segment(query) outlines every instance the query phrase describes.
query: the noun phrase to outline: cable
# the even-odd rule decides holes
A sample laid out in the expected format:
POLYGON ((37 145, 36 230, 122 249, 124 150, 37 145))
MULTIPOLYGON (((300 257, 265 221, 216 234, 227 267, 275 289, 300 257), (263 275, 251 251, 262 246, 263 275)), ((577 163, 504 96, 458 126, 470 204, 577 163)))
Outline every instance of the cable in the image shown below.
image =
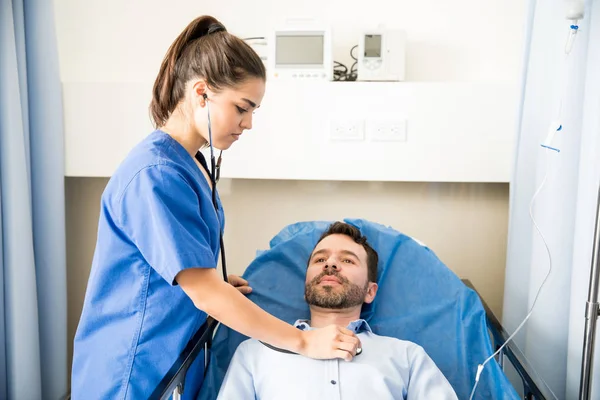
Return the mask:
MULTIPOLYGON (((547 179, 548 173, 548 154, 544 152, 545 156, 545 174, 541 184, 534 194, 531 200, 529 210, 529 214, 533 224, 544 244, 549 260, 549 267, 548 272, 538 290, 531 307, 527 315, 521 323, 507 339, 502 346, 482 363, 478 365, 474 384, 469 399, 472 400, 474 395, 482 372, 486 364, 499 354, 502 350, 514 337, 525 324, 531 316, 542 289, 545 285, 552 271, 552 256, 548 245, 533 216, 533 209, 534 201, 541 191, 547 179)), ((562 112, 563 99, 566 93, 566 88, 568 81, 567 76, 568 72, 566 62, 567 58, 571 51, 579 27, 576 20, 570 26, 568 35, 564 50, 565 56, 563 63, 563 67, 558 109, 557 112, 557 119, 551 122, 549 132, 545 142, 542 146, 546 152, 552 150, 559 152, 557 148, 550 146, 554 133, 562 130, 561 118, 562 112)))
POLYGON ((356 45, 351 48, 350 53, 351 58, 355 61, 354 62, 351 67, 351 72, 350 70, 351 75, 356 76, 357 76, 357 70, 356 68, 358 60, 356 56, 353 55, 353 50, 359 47, 356 45))
POLYGON ((210 108, 207 96, 205 93, 204 97, 207 107, 208 130, 209 138, 209 143, 211 163, 211 168, 210 172, 211 178, 211 182, 214 186, 215 183, 214 181, 215 171, 215 160, 213 151, 212 136, 212 130, 210 112, 210 108))
POLYGON ((545 285, 552 271, 552 256, 548 245, 543 234, 542 233, 533 216, 533 206, 536 198, 541 191, 547 180, 548 172, 548 159, 547 150, 545 150, 545 174, 542 182, 531 199, 529 210, 529 214, 532 221, 545 246, 549 260, 549 267, 548 272, 538 290, 529 312, 523 321, 509 337, 500 348, 483 362, 483 364, 478 365, 475 381, 475 383, 471 392, 469 399, 472 400, 482 371, 486 364, 500 353, 504 347, 508 344, 525 324, 531 316, 542 289, 545 285))
POLYGON ((359 46, 357 44, 351 48, 350 53, 351 59, 355 60, 350 69, 342 63, 334 60, 334 81, 357 81, 357 72, 356 68, 357 62, 357 58, 353 54, 354 49, 355 49, 359 46))
MULTIPOLYGON (((218 181, 217 172, 220 176, 221 153, 220 152, 218 163, 216 164, 213 150, 212 135, 212 130, 210 114, 210 107, 206 95, 204 96, 207 105, 208 127, 211 164, 210 178, 212 185, 212 199, 213 205, 217 214, 217 220, 218 218, 218 206, 216 198, 216 194, 217 190, 216 186, 218 181)), ((223 235, 222 226, 220 229, 220 246, 222 270, 224 281, 228 283, 228 278, 225 254, 223 235)))

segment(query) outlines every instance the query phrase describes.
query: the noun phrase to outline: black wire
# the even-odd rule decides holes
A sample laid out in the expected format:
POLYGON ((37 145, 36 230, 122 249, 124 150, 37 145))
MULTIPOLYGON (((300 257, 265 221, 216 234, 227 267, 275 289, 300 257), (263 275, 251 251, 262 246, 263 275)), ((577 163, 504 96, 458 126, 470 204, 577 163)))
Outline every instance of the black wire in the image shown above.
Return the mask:
POLYGON ((344 73, 346 73, 348 70, 348 68, 343 64, 337 61, 334 61, 335 65, 334 69, 336 67, 342 68, 344 69, 344 73))
MULTIPOLYGON (((214 207, 217 212, 217 219, 218 217, 218 205, 216 199, 216 188, 217 184, 220 179, 220 166, 222 158, 222 149, 217 162, 214 166, 214 156, 213 159, 213 173, 212 177, 213 185, 212 198, 214 207)), ((223 232, 220 228, 220 242, 221 260, 223 277, 225 282, 229 282, 228 277, 226 261, 224 243, 223 236, 223 232)))
POLYGON ((263 40, 266 38, 264 37, 250 37, 246 38, 243 38, 243 40, 263 40))
POLYGON ((222 271, 224 279, 225 282, 229 283, 227 271, 225 253, 224 242, 223 238, 223 234, 221 231, 220 236, 220 245, 221 255, 222 271))
MULTIPOLYGON (((219 219, 219 209, 216 197, 217 189, 217 185, 220 175, 221 152, 219 156, 218 166, 215 162, 215 159, 213 151, 211 126, 210 109, 207 101, 208 129, 209 133, 210 153, 211 158, 210 175, 212 186, 212 200, 215 211, 217 215, 217 219, 219 219), (219 175, 217 177, 217 170, 219 175)), ((222 271, 225 282, 228 282, 228 276, 227 272, 223 236, 223 231, 221 226, 219 226, 220 236, 220 247, 222 266, 222 271)), ((205 94, 205 99, 207 98, 205 94)))
POLYGON ((334 61, 334 80, 338 81, 340 80, 344 80, 348 73, 348 68, 343 64, 337 61, 334 61))
POLYGON ((356 45, 352 47, 350 51, 350 55, 355 61, 359 60, 353 55, 353 50, 357 48, 359 46, 357 45, 356 45))
MULTIPOLYGON (((217 214, 217 218, 219 218, 218 213, 219 208, 216 197, 217 189, 216 191, 217 180, 215 172, 216 168, 214 157, 211 157, 211 170, 212 172, 210 177, 212 185, 212 199, 213 205, 217 214)), ((224 244, 223 236, 223 232, 221 228, 219 228, 220 232, 220 248, 222 269, 223 277, 225 282, 228 282, 228 278, 226 262, 224 244)))
POLYGON ((350 53, 351 59, 355 60, 349 71, 347 66, 340 62, 334 61, 335 66, 334 67, 334 81, 357 81, 357 63, 358 59, 354 56, 353 52, 358 46, 357 44, 351 48, 350 53))

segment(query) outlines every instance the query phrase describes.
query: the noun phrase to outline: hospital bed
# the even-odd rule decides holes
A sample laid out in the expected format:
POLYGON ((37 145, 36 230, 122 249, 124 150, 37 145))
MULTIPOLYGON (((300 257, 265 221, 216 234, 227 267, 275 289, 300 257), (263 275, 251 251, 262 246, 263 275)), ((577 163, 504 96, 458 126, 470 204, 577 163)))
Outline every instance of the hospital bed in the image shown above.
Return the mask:
MULTIPOLYGON (((361 317, 367 320, 375 333, 412 341, 422 346, 444 374, 461 400, 469 398, 474 383, 477 366, 490 356, 506 339, 509 335, 477 293, 469 281, 460 279, 442 263, 430 249, 423 244, 389 227, 360 219, 348 219, 344 221, 359 228, 379 254, 378 292, 373 304, 363 306, 361 317)), ((326 221, 294 223, 281 230, 270 242, 270 249, 259 252, 244 274, 254 291, 248 297, 265 310, 289 323, 309 316, 308 307, 304 301, 304 280, 307 260, 320 235, 331 223, 326 221)), ((192 338, 177 360, 154 391, 151 399, 215 399, 230 361, 238 345, 248 338, 209 318, 192 338), (185 388, 192 379, 196 388, 201 381, 199 394, 185 388)), ((525 357, 514 344, 510 342, 497 357, 486 364, 473 399, 550 399, 550 391, 528 363, 525 357), (510 362, 520 379, 521 397, 508 379, 503 369, 510 362)))

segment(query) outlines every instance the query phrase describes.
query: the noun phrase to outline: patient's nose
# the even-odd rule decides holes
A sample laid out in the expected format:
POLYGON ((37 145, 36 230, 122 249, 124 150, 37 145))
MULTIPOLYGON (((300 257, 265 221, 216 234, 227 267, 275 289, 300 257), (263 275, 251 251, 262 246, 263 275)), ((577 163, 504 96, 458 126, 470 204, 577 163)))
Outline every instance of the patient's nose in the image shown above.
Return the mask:
POLYGON ((326 271, 327 270, 331 268, 331 269, 336 270, 338 269, 336 265, 335 264, 335 263, 328 262, 325 266, 326 271))

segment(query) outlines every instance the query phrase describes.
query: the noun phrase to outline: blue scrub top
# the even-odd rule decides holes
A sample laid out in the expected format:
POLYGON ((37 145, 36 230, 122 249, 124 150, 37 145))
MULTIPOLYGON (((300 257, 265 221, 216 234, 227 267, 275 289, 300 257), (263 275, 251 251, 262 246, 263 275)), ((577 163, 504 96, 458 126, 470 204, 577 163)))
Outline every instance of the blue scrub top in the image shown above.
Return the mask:
MULTIPOLYGON (((181 270, 192 267, 215 268, 218 262, 220 230, 225 221, 218 195, 219 214, 213 208, 210 186, 189 153, 174 139, 162 131, 155 131, 133 149, 111 178, 102 196, 96 247, 81 318, 75 337, 72 373, 72 399, 146 399, 171 367, 191 337, 206 320, 206 314, 196 308, 191 300, 176 283, 174 278, 181 270)), ((193 395, 201 382, 201 376, 186 381, 185 395, 193 395)), ((187 376, 203 368, 199 356, 187 376)))

